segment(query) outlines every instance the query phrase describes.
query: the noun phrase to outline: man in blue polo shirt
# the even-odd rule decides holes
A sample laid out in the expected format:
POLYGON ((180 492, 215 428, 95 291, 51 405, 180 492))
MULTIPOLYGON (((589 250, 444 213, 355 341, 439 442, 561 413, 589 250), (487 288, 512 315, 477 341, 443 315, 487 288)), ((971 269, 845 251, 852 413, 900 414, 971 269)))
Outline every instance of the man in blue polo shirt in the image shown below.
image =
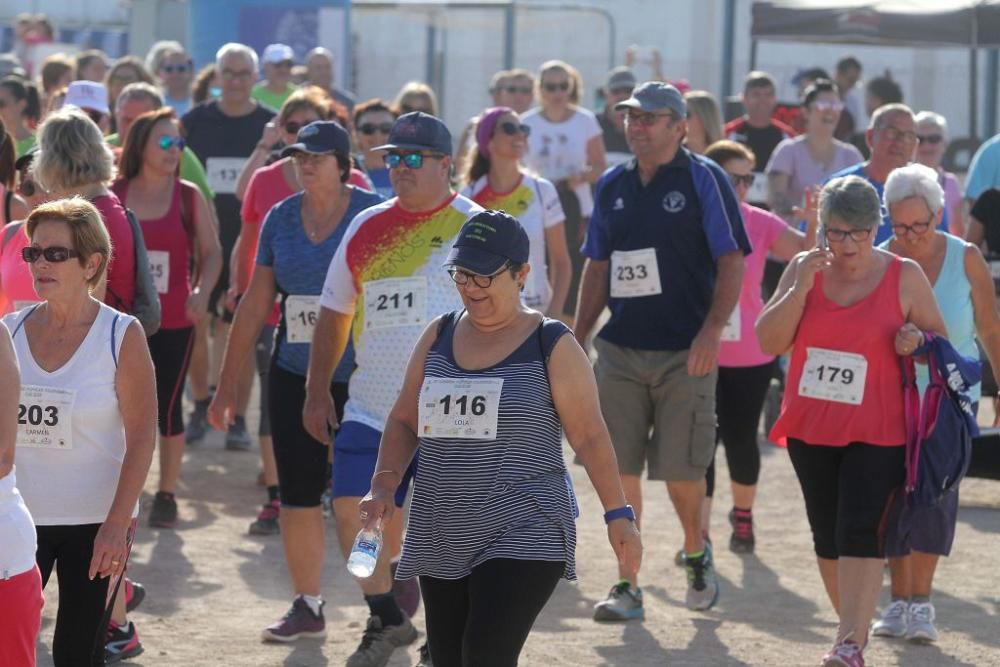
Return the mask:
MULTIPOLYGON (((627 499, 639 518, 641 506, 640 476, 645 464, 649 479, 663 480, 684 530, 684 550, 688 579, 687 606, 691 609, 710 609, 719 596, 711 555, 700 529, 706 470, 715 449, 715 391, 720 340, 741 289, 745 254, 751 251, 736 198, 726 174, 714 163, 681 147, 686 131, 686 103, 677 88, 660 82, 646 82, 616 108, 625 110, 625 133, 635 158, 606 172, 597 183, 595 206, 582 251, 586 258, 576 317, 576 336, 583 344, 607 304, 612 314, 594 342, 599 355, 595 368, 603 415, 610 430, 627 499)), ((621 580, 595 609, 595 620, 620 620, 643 617, 642 600, 636 577, 620 570, 621 580)))
MULTIPOLYGON (((840 177, 854 175, 868 180, 882 199, 885 182, 891 172, 910 163, 913 159, 918 139, 915 129, 915 119, 912 110, 900 102, 881 106, 873 113, 865 138, 871 154, 870 159, 839 171, 832 175, 829 180, 840 177)), ((894 235, 892 229, 887 207, 883 207, 882 212, 883 220, 877 229, 874 243, 877 246, 894 235)), ((945 207, 943 217, 938 229, 948 231, 948 211, 945 207)))

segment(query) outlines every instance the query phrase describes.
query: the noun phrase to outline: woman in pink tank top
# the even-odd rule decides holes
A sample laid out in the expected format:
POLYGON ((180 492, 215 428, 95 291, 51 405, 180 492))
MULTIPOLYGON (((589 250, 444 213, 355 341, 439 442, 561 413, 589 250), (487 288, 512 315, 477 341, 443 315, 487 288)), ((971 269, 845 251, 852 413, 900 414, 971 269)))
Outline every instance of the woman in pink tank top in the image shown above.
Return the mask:
POLYGON ((803 492, 820 573, 840 622, 834 647, 822 658, 825 666, 864 667, 863 652, 881 584, 884 552, 880 523, 893 494, 901 487, 904 475, 905 426, 899 356, 912 354, 922 340, 922 330, 944 335, 946 330, 930 286, 918 264, 872 247, 875 229, 881 220, 881 201, 869 182, 854 176, 829 181, 820 194, 821 246, 798 255, 788 266, 775 293, 757 321, 756 330, 764 353, 780 354, 792 349, 782 410, 769 437, 787 447, 803 492))

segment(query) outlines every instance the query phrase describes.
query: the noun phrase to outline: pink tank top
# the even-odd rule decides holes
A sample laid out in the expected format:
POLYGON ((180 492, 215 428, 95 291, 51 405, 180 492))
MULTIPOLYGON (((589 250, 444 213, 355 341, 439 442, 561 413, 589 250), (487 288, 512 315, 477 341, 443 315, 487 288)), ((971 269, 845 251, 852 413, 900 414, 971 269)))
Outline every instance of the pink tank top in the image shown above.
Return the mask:
POLYGON ((0 296, 1 314, 5 315, 40 300, 35 291, 29 264, 22 259, 21 250, 29 244, 22 221, 15 221, 5 226, 0 232, 3 245, 0 255, 0 296))
POLYGON ((884 446, 904 446, 906 439, 901 369, 894 347, 894 336, 905 321, 899 301, 902 260, 894 256, 878 286, 866 297, 848 307, 841 306, 826 297, 823 290, 823 273, 817 273, 814 286, 809 293, 794 341, 780 416, 771 430, 770 439, 783 447, 791 437, 813 445, 842 446, 855 442, 884 446))

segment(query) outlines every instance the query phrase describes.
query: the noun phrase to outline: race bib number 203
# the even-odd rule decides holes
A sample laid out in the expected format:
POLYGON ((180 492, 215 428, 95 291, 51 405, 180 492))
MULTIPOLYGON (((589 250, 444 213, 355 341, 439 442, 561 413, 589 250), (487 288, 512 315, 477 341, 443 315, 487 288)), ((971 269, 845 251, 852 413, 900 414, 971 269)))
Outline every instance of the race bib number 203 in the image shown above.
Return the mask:
POLYGON ((62 450, 73 450, 72 433, 72 413, 76 390, 53 387, 30 385, 22 385, 18 413, 18 421, 16 445, 20 447, 62 450))

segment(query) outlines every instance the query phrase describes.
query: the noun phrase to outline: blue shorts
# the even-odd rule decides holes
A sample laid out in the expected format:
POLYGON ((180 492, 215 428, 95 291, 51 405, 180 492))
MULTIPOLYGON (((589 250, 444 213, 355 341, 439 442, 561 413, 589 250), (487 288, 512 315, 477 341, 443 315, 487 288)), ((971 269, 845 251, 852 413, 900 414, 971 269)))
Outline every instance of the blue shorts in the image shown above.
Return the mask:
MULTIPOLYGON (((363 497, 369 492, 371 479, 375 469, 382 433, 366 425, 352 421, 343 422, 335 438, 332 474, 332 498, 349 497, 363 497)), ((402 508, 417 465, 416 455, 405 473, 395 495, 395 505, 402 508)))
POLYGON ((913 508, 906 506, 904 493, 898 493, 888 516, 885 551, 888 557, 900 557, 908 555, 914 550, 924 553, 945 556, 949 555, 954 540, 959 502, 959 491, 955 489, 945 494, 937 505, 930 507, 913 508))

